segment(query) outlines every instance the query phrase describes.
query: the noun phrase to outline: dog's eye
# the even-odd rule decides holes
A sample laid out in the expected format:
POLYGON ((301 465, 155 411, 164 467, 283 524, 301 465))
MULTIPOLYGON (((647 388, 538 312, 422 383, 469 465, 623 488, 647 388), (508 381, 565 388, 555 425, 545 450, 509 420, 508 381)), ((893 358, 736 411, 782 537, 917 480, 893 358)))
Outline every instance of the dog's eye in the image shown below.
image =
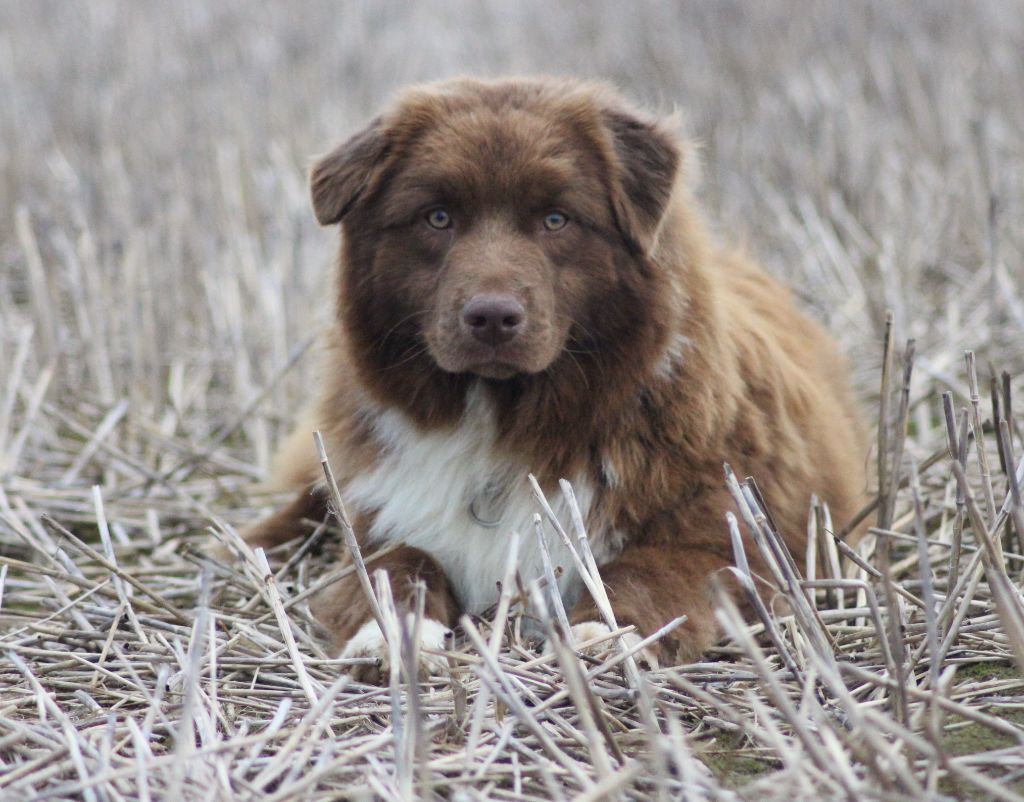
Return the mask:
POLYGON ((425 217, 426 221, 432 228, 440 230, 450 228, 452 224, 452 220, 450 214, 443 208, 435 208, 426 213, 425 217))
POLYGON ((543 222, 545 228, 549 231, 557 231, 565 227, 568 222, 568 218, 563 214, 559 212, 550 212, 544 217, 543 222))

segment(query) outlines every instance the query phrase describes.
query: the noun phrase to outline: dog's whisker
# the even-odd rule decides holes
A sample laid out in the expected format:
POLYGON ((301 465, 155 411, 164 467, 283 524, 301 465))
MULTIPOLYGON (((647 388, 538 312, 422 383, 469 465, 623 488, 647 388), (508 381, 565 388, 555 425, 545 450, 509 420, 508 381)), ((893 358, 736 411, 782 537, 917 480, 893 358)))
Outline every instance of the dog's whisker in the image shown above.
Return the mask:
POLYGON ((379 351, 383 351, 389 338, 402 326, 406 323, 418 317, 426 316, 429 310, 418 310, 401 319, 385 332, 377 347, 379 351))
POLYGON ((381 368, 382 371, 391 371, 401 367, 409 363, 418 357, 428 352, 427 344, 419 343, 405 352, 398 362, 393 363, 381 368))

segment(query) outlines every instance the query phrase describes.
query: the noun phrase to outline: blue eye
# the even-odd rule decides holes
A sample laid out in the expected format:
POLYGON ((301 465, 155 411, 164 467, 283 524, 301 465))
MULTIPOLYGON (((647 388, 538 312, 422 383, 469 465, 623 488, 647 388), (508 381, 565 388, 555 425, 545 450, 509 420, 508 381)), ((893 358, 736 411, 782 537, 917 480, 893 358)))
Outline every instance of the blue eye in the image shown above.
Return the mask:
POLYGON ((568 218, 563 214, 559 212, 550 212, 544 217, 543 222, 545 228, 549 231, 557 231, 565 227, 568 222, 568 218))
POLYGON ((436 208, 426 213, 426 221, 432 228, 440 230, 450 228, 452 224, 452 220, 450 214, 443 208, 436 208))

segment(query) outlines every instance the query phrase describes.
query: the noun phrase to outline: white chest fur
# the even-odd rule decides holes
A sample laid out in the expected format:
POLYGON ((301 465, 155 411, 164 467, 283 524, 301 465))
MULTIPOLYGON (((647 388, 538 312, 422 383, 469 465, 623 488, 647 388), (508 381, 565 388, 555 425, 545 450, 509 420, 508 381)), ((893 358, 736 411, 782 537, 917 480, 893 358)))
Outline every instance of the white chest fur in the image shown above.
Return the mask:
MULTIPOLYGON (((463 608, 471 612, 481 612, 497 600, 497 584, 503 579, 511 532, 520 533, 519 570, 525 582, 542 576, 543 565, 532 518, 540 510, 531 493, 528 478, 529 467, 515 462, 496 448, 496 434, 491 404, 481 391, 471 390, 462 422, 453 430, 422 432, 398 411, 382 410, 374 425, 382 450, 375 468, 352 481, 345 490, 346 500, 358 509, 374 513, 370 542, 401 542, 430 554, 445 571, 463 608), (500 488, 498 502, 487 502, 495 488, 500 488), (499 520, 496 526, 481 525, 481 521, 499 520)), ((565 569, 558 586, 567 604, 571 604, 581 585, 572 558, 558 536, 545 521, 544 529, 553 564, 565 569)), ((587 481, 569 478, 585 521, 594 498, 593 486, 587 481)), ((548 499, 567 531, 572 532, 566 503, 557 492, 548 499)), ((591 531, 592 548, 599 563, 609 556, 606 538, 591 531)))

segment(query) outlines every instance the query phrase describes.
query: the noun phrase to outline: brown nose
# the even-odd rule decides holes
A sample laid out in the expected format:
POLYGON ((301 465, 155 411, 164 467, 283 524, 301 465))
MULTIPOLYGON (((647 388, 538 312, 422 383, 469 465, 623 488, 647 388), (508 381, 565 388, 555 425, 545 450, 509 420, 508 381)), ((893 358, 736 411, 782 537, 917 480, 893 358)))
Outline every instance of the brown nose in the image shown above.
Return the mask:
POLYGON ((503 294, 481 294, 470 299, 462 308, 461 317, 464 328, 478 340, 489 345, 495 346, 508 342, 521 332, 525 319, 525 310, 521 303, 511 296, 503 294))

